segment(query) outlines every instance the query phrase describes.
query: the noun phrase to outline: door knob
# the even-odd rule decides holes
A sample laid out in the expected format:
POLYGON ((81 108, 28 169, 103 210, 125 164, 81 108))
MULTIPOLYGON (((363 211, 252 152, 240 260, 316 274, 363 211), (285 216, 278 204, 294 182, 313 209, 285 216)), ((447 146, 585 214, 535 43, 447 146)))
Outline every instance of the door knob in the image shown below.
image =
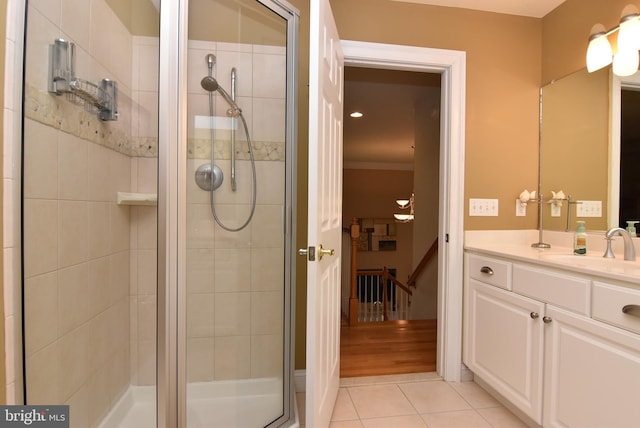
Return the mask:
POLYGON ((324 249, 321 244, 318 249, 318 257, 320 261, 325 255, 329 256, 333 256, 335 254, 335 250, 333 249, 324 249))

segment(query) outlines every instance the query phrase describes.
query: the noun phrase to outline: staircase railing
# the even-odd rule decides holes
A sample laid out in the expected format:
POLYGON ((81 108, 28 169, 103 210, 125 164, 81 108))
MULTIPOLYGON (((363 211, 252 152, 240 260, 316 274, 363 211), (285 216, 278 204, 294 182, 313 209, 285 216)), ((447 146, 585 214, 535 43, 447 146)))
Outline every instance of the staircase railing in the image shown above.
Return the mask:
MULTIPOLYGON (((379 318, 382 320, 397 316, 399 316, 398 312, 404 315, 403 310, 388 312, 384 306, 387 301, 385 294, 382 300, 375 300, 380 303, 376 305, 369 301, 370 308, 360 308, 358 284, 357 257, 358 242, 360 234, 360 228, 358 218, 353 218, 348 230, 351 239, 350 264, 350 275, 348 280, 343 274, 343 283, 350 288, 348 303, 348 311, 346 311, 346 298, 343 304, 343 310, 348 318, 349 325, 354 326, 358 324, 360 318, 379 318), (374 306, 381 306, 380 311, 374 306)), ((438 237, 434 241, 415 269, 409 277, 406 285, 398 281, 394 276, 390 275, 383 281, 390 281, 395 285, 398 295, 402 296, 402 300, 406 298, 406 314, 408 314, 412 293, 411 288, 415 288, 417 279, 433 257, 437 254, 438 246, 438 237)), ((368 273, 371 275, 384 275, 372 272, 384 272, 386 268, 381 271, 372 271, 368 273)), ((382 287, 383 293, 387 292, 386 287, 382 287)))
POLYGON ((413 272, 408 279, 407 284, 410 287, 415 287, 415 284, 422 271, 427 265, 431 259, 437 254, 438 246, 438 238, 436 237, 432 244, 423 257, 413 272))
POLYGON ((381 270, 358 270, 356 276, 357 297, 359 300, 357 322, 369 322, 393 320, 404 320, 409 319, 412 291, 411 289, 396 279, 389 269, 385 267, 381 270))

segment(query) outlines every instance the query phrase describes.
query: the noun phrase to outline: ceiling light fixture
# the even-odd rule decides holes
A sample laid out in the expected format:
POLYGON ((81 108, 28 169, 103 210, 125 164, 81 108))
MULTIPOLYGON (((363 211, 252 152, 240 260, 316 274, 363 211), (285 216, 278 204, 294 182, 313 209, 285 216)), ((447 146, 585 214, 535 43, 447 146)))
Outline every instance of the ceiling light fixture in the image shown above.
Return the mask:
POLYGON ((640 42, 640 14, 636 6, 632 5, 627 5, 623 10, 621 19, 619 25, 607 31, 602 24, 596 24, 592 28, 588 46, 586 58, 587 68, 589 72, 593 72, 605 67, 613 63, 613 73, 619 76, 628 76, 633 74, 638 71, 640 42), (607 37, 618 31, 617 38, 617 49, 615 54, 607 37))
POLYGON ((363 117, 363 113, 362 113, 358 111, 355 111, 350 114, 350 117, 355 118, 359 118, 363 117))
POLYGON ((399 199, 395 201, 400 209, 405 209, 409 208, 410 210, 409 214, 402 214, 398 213, 394 214, 394 219, 395 217, 396 222, 408 223, 414 220, 414 195, 412 192, 410 199, 399 199))

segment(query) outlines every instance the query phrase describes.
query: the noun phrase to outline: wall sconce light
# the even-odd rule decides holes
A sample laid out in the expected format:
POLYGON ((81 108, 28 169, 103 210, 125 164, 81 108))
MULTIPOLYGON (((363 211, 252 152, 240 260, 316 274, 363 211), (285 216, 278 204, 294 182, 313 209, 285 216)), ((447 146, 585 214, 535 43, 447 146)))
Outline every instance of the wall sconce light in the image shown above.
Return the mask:
POLYGON ((619 76, 628 76, 633 74, 638 71, 640 57, 638 51, 640 48, 640 14, 634 5, 628 5, 623 9, 621 21, 619 25, 607 31, 602 24, 596 24, 592 28, 586 56, 587 68, 589 72, 593 72, 605 67, 613 62, 613 73, 619 76), (618 31, 617 38, 617 50, 615 54, 609 41, 608 36, 618 31))
POLYGON ((401 222, 405 223, 410 222, 414 220, 414 195, 412 192, 410 199, 399 199, 395 201, 400 209, 408 209, 410 210, 409 214, 404 214, 398 213, 394 214, 394 217, 397 222, 401 222))

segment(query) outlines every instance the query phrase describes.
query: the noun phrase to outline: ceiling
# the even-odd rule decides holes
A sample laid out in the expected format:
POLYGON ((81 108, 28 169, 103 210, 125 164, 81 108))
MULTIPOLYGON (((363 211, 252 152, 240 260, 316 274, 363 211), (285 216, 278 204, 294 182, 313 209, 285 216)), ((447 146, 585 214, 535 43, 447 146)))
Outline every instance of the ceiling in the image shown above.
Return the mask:
POLYGON ((566 0, 390 0, 400 2, 425 4, 451 7, 455 7, 493 12, 541 18, 547 14, 566 0))
MULTIPOLYGON (((344 163, 346 168, 389 169, 413 169, 414 122, 414 105, 426 96, 434 96, 433 88, 440 86, 440 75, 426 73, 346 67, 345 72, 344 101, 344 163), (362 111, 366 116, 355 120, 347 115, 354 110, 362 111)), ((565 0, 391 0, 391 1, 415 3, 464 8, 535 17, 543 17, 565 0)))
POLYGON ((344 106, 344 162, 346 168, 387 169, 413 169, 415 121, 415 110, 417 105, 428 103, 439 105, 440 74, 405 71, 351 67, 345 67, 344 106), (348 115, 354 111, 362 112, 364 116, 360 118, 353 118, 348 115))

